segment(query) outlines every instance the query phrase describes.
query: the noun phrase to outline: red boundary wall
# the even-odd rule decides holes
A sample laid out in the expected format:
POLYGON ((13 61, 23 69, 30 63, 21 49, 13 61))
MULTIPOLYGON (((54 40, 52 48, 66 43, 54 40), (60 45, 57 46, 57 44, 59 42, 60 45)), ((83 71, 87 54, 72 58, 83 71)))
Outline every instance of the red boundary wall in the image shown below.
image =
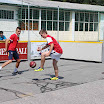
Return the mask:
MULTIPOLYGON (((27 59, 27 43, 18 43, 17 48, 17 50, 19 54, 20 59, 22 60, 23 59, 27 59)), ((5 43, 0 43, 0 61, 8 60, 8 54, 3 52, 6 50, 5 49, 5 43)))

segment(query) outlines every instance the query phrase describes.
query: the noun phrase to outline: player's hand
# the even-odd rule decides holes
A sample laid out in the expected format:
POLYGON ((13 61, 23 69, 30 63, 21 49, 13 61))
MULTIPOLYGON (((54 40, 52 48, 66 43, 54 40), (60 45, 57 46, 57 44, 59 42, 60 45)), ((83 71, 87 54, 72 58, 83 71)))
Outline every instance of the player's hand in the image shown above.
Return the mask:
POLYGON ((4 54, 7 52, 7 49, 5 49, 4 54))
POLYGON ((42 50, 39 46, 37 50, 37 51, 41 51, 42 50))

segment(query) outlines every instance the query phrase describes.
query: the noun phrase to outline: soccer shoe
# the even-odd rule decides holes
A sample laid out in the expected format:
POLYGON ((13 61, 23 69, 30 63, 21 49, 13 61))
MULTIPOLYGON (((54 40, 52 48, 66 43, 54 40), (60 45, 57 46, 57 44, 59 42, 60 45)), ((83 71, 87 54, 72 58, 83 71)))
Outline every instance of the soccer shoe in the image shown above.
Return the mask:
POLYGON ((50 78, 50 80, 58 80, 60 78, 56 77, 52 77, 54 78, 50 78))
POLYGON ((22 74, 20 73, 22 72, 16 71, 18 72, 13 72, 12 75, 22 74))
POLYGON ((35 71, 43 71, 44 69, 40 67, 39 68, 34 70, 35 71))

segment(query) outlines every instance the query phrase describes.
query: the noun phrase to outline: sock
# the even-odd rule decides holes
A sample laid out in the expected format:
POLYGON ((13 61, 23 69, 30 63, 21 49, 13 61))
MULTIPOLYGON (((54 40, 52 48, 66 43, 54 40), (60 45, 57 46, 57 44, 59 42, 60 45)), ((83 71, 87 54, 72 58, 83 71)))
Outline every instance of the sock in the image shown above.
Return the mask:
POLYGON ((17 72, 18 70, 18 68, 16 68, 15 67, 14 72, 17 72))
POLYGON ((2 66, 0 66, 0 71, 2 68, 2 66))

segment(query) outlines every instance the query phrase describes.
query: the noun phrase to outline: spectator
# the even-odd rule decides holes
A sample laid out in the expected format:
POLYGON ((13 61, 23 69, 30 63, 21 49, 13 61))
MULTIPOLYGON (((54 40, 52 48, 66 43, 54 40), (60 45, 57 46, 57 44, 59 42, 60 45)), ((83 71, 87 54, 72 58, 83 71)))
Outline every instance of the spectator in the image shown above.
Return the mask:
POLYGON ((6 39, 7 38, 3 35, 3 31, 0 31, 0 41, 5 41, 6 39))

